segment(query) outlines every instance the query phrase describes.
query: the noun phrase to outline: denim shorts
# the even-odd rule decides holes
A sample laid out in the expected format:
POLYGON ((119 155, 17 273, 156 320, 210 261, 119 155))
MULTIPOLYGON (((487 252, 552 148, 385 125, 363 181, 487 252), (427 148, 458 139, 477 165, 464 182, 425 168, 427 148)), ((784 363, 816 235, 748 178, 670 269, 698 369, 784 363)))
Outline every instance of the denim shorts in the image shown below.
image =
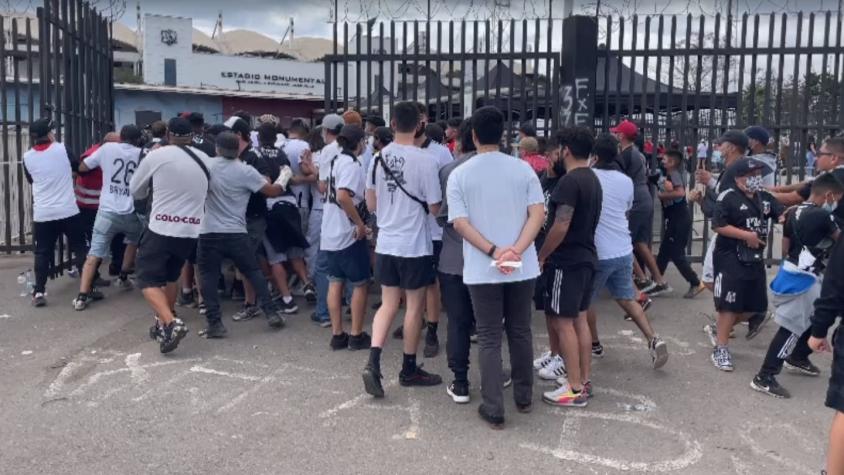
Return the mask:
POLYGON ((276 252, 269 240, 265 237, 263 241, 263 248, 269 264, 274 265, 281 264, 292 259, 304 258, 305 254, 304 249, 296 247, 289 248, 286 252, 276 252))
POLYGON ((608 289, 613 299, 618 300, 632 300, 636 298, 636 292, 633 285, 633 253, 625 256, 603 260, 599 260, 597 265, 593 288, 593 300, 596 299, 600 291, 604 288, 608 289))
POLYGON ((367 284, 371 276, 369 251, 366 240, 358 240, 345 249, 337 251, 322 251, 326 254, 327 262, 328 278, 330 282, 347 282, 353 287, 358 287, 367 284))
POLYGON ((106 211, 99 210, 95 219, 91 240, 91 244, 88 255, 102 259, 108 256, 110 251, 110 244, 116 235, 121 234, 125 234, 125 243, 135 245, 139 243, 141 234, 143 227, 142 223, 136 214, 132 213, 122 215, 106 211))

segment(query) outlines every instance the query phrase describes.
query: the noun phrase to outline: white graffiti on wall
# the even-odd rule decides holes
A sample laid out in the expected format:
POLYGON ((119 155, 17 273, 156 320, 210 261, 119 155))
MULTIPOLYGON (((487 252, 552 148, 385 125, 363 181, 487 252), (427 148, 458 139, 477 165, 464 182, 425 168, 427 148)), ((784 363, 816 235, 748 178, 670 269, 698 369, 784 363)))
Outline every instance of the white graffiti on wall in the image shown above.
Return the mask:
POLYGON ((589 99, 589 78, 576 78, 573 84, 568 84, 564 86, 561 108, 563 121, 564 125, 587 125, 591 116, 591 112, 588 105, 589 99))

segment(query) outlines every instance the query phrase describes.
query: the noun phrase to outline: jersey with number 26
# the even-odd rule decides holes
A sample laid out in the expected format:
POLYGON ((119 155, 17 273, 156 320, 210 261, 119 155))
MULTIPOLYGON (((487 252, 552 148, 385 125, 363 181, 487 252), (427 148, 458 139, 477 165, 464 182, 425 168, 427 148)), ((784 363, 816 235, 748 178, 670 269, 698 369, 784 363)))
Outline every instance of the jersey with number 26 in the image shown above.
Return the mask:
POLYGON ((100 197, 99 210, 123 215, 134 212, 134 204, 129 185, 133 174, 139 163, 141 150, 137 147, 124 143, 105 143, 95 153, 83 161, 89 169, 102 168, 103 184, 100 197))

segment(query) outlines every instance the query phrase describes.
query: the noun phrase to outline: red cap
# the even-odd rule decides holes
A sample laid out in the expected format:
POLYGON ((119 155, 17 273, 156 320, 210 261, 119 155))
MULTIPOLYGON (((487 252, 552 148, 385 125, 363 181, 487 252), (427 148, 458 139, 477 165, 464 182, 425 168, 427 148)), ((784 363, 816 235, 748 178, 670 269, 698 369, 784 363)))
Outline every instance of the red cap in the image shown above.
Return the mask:
POLYGON ((625 120, 620 123, 614 128, 610 129, 610 132, 615 133, 620 133, 624 135, 629 139, 634 139, 638 134, 638 129, 637 125, 633 121, 625 120))

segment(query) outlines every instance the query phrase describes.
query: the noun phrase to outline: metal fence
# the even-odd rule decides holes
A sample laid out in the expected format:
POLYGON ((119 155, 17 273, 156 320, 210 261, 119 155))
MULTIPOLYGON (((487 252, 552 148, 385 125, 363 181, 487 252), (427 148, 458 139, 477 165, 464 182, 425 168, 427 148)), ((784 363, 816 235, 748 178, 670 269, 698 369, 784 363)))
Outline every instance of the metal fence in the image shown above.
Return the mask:
MULTIPOLYGON (((470 115, 479 106, 494 104, 506 114, 508 146, 517 126, 531 122, 544 136, 560 125, 583 124, 604 132, 624 118, 636 121, 655 150, 673 145, 692 150, 689 170, 695 168, 698 144, 705 143, 708 162, 713 156, 713 142, 724 130, 758 124, 772 131, 771 149, 780 156, 780 182, 804 179, 809 147, 844 129, 844 55, 841 14, 824 14, 715 16, 675 16, 667 15, 593 18, 575 17, 563 22, 540 20, 360 23, 335 25, 333 54, 326 58, 325 111, 339 111, 349 108, 388 116, 395 100, 416 100, 427 104, 431 120, 470 115)), ((699 221, 693 228, 698 243, 688 249, 693 259, 700 260, 708 240, 708 223, 699 221)))
MULTIPOLYGON (((36 17, 22 16, 0 17, 0 27, 3 33, 0 45, 0 137, 2 141, 0 183, 3 205, 0 217, 0 252, 7 253, 32 250, 31 221, 31 191, 24 177, 22 155, 29 147, 29 123, 42 116, 51 116, 57 125, 56 139, 65 143, 69 150, 77 156, 113 127, 112 59, 109 22, 87 3, 80 0, 45 0, 36 17)), ((60 240, 59 255, 63 253, 64 246, 60 240)))

